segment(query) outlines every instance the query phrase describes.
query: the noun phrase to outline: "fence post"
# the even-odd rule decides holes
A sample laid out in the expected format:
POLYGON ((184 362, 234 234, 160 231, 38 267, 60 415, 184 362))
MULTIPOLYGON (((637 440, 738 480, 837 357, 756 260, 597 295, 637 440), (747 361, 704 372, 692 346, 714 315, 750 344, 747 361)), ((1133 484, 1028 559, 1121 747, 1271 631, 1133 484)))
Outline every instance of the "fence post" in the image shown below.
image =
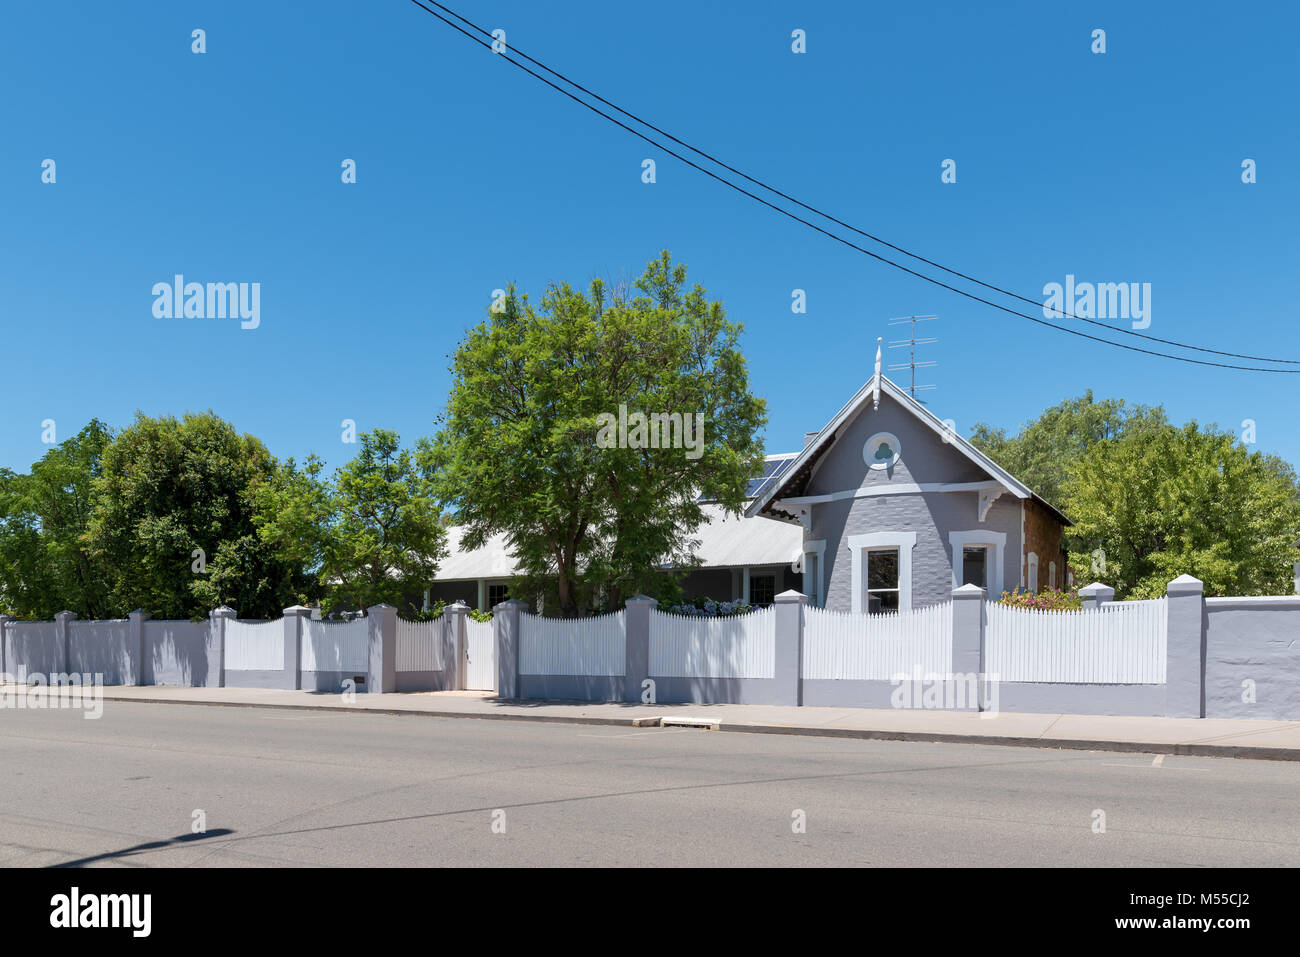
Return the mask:
POLYGON ((802 670, 802 656, 804 621, 804 611, 808 596, 792 589, 775 596, 775 676, 777 692, 783 702, 799 706, 803 705, 802 670))
POLYGON ((509 599, 493 607, 493 622, 496 657, 497 683, 497 697, 509 699, 517 697, 519 690, 519 671, 520 615, 529 609, 529 603, 515 599, 509 599))
POLYGON ((1185 573, 1167 585, 1167 630, 1166 715, 1173 717, 1205 717, 1204 691, 1205 644, 1203 582, 1185 573))
MULTIPOLYGON (((226 657, 226 623, 235 619, 237 615, 236 610, 224 605, 210 612, 209 618, 209 647, 216 652, 209 651, 209 662, 215 657, 217 665, 216 669, 217 675, 216 687, 225 687, 226 657)), ((208 687, 206 679, 204 685, 208 687)))
MULTIPOLYGON (((651 610, 658 607, 657 599, 639 593, 625 601, 625 670, 622 700, 630 703, 642 700, 643 684, 649 677, 649 637, 651 610)), ((656 696, 652 695, 649 703, 655 703, 656 696)))
MULTIPOLYGON (((62 667, 57 671, 66 674, 71 672, 70 647, 70 622, 78 618, 77 613, 66 610, 55 614, 56 632, 56 642, 59 646, 62 659, 62 667)), ((51 678, 50 683, 54 684, 51 678)))
POLYGON ((396 607, 384 603, 367 608, 367 619, 369 630, 369 661, 367 675, 367 693, 390 693, 396 691, 396 607))
POLYGON ((302 622, 306 616, 310 614, 310 609, 300 605, 295 605, 283 610, 284 640, 284 669, 289 686, 293 690, 301 690, 301 640, 303 628, 302 622))
POLYGON ((7 648, 8 641, 7 628, 8 623, 17 619, 7 614, 0 614, 0 679, 6 677, 17 678, 8 674, 7 648))
POLYGON ((133 674, 129 677, 123 675, 123 684, 143 685, 147 683, 144 678, 144 666, 146 661, 144 636, 145 622, 151 617, 149 613, 141 608, 129 613, 128 645, 133 661, 133 674))
POLYGON ((985 672, 986 652, 986 590, 974 584, 967 584, 952 590, 952 675, 954 689, 962 687, 959 676, 972 676, 977 699, 968 706, 957 710, 985 710, 987 687, 985 672))
POLYGON ((1099 582, 1095 582, 1078 590, 1078 594, 1081 599, 1084 610, 1093 610, 1104 604, 1113 602, 1115 592, 1113 588, 1099 582))
POLYGON ((442 634, 442 656, 444 675, 444 690, 464 690, 466 675, 466 622, 470 609, 461 599, 444 607, 442 634))

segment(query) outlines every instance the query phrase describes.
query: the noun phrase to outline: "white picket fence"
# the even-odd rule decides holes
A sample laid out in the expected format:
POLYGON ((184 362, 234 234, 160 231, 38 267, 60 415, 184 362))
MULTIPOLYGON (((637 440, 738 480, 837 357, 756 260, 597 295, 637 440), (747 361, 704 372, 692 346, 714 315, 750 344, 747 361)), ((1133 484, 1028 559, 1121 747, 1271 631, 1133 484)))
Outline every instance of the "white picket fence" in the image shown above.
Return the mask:
POLYGON ((266 622, 252 622, 229 620, 225 622, 225 666, 227 670, 284 670, 284 628, 283 619, 266 622))
POLYGON ((1125 684, 1158 684, 1166 682, 1167 598, 1139 601, 1106 603, 1097 608, 1080 611, 1049 611, 1020 608, 988 603, 986 672, 1002 681, 1125 684))
POLYGON ((399 617, 397 621, 396 640, 396 670, 401 671, 443 671, 443 630, 445 618, 428 621, 408 621, 399 617))
POLYGON ((775 608, 770 607, 743 615, 718 617, 683 616, 652 609, 650 613, 649 654, 650 675, 658 677, 773 679, 775 672, 775 608))
POLYGON ((868 615, 830 611, 814 607, 806 607, 803 652, 803 677, 809 679, 890 680, 900 675, 912 676, 918 668, 922 674, 947 675, 952 671, 952 610, 951 601, 908 611, 868 615))
POLYGON ((305 672, 366 672, 369 666, 369 621, 365 618, 359 618, 349 622, 334 622, 315 620, 305 620, 302 640, 300 669, 305 672))
POLYGON ((622 611, 585 619, 550 619, 526 613, 520 614, 520 673, 535 675, 620 676, 625 675, 626 611, 622 611))

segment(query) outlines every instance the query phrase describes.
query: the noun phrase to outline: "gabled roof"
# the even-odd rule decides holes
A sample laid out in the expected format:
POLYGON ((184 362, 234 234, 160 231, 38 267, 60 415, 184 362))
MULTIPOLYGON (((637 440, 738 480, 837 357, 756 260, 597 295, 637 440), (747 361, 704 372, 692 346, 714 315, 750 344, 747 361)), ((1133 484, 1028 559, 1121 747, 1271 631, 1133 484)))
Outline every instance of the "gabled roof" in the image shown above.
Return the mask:
POLYGON ((1034 492, 957 433, 905 391, 878 372, 855 394, 779 474, 763 488, 746 509, 745 516, 750 517, 774 511, 772 506, 791 485, 806 479, 817 462, 835 443, 843 426, 852 421, 872 397, 879 381, 879 391, 896 401, 915 418, 932 430, 1017 498, 1035 500, 1066 526, 1072 524, 1064 514, 1034 492))

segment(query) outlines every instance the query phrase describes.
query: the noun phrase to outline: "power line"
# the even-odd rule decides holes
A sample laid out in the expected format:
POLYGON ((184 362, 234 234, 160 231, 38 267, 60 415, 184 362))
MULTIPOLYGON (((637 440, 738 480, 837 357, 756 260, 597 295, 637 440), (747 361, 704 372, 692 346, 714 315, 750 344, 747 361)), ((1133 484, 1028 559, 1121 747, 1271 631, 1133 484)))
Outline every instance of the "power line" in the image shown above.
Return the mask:
MULTIPOLYGON (((807 220, 755 194, 685 157, 596 107, 510 57, 507 52, 492 52, 582 106, 709 177, 777 212, 863 254, 927 282, 1014 316, 1088 340, 1139 353, 1202 366, 1269 373, 1300 374, 1300 369, 1283 369, 1237 365, 1179 356, 1112 341, 1017 311, 964 290, 913 269, 858 245, 807 220)), ((414 4, 479 45, 492 50, 492 44, 480 39, 424 4, 424 0, 410 0, 414 4)), ((1222 352, 1165 340, 1156 340, 1179 347, 1257 361, 1300 364, 1300 360, 1281 360, 1222 352)), ((1113 331, 1129 333, 1129 331, 1087 319, 1083 320, 1113 331)), ((442 9, 447 9, 433 0, 427 0, 442 9)), ((475 30, 491 36, 476 25, 475 30)), ((1033 300, 1024 300, 1037 305, 1033 300)))
MULTIPOLYGON (((1042 306, 1040 302, 944 265, 889 242, 802 201, 728 164, 715 156, 676 137, 667 131, 608 100, 574 80, 514 47, 507 47, 510 51, 628 118, 755 185, 829 221, 908 257, 1006 296, 1034 306, 1042 306)), ((1300 365, 1300 360, 1279 359, 1212 349, 1189 344, 1107 324, 1091 318, 1078 316, 1064 309, 1053 309, 1063 318, 1069 318, 1135 337, 1190 350, 1236 358, 1285 364, 1300 365)), ((435 0, 424 0, 491 39, 491 33, 435 0)))

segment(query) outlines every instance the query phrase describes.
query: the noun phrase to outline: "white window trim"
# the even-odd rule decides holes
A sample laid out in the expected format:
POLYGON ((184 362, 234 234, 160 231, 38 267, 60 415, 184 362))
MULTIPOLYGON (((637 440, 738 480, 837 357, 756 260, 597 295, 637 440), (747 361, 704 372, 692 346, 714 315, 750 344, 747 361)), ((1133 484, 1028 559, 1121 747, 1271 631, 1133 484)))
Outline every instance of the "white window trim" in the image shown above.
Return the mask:
POLYGON ((1027 557, 1027 580, 1026 587, 1029 592, 1034 593, 1038 592, 1038 583, 1039 560, 1035 552, 1030 551, 1027 557))
POLYGON ((899 551, 899 611, 910 611, 912 607, 912 551, 916 543, 917 532, 877 532, 849 536, 848 545, 851 555, 851 609, 853 613, 862 614, 865 589, 863 555, 867 549, 896 547, 899 551))
POLYGON ((1003 576, 1006 533, 996 532, 986 529, 949 532, 949 540, 952 552, 952 585, 954 589, 960 586, 963 578, 963 548, 968 547, 982 546, 990 549, 992 553, 987 578, 989 597, 999 597, 1003 589, 1003 576))
POLYGON ((824 600, 823 583, 826 575, 824 558, 826 545, 825 540, 805 541, 802 548, 803 562, 803 589, 808 598, 810 604, 816 607, 822 607, 824 600), (817 577, 815 581, 811 580, 807 558, 810 554, 816 556, 817 577))

